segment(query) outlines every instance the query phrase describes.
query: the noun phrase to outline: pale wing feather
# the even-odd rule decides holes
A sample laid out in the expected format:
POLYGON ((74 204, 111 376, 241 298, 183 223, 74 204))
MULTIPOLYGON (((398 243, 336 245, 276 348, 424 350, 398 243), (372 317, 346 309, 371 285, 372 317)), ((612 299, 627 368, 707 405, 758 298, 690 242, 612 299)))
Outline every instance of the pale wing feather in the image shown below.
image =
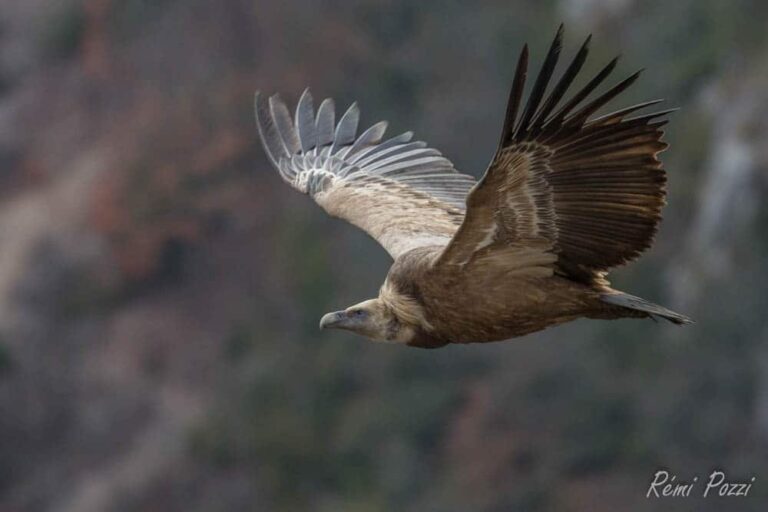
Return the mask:
POLYGON ((460 224, 463 214, 426 194, 415 191, 404 185, 388 180, 372 178, 362 178, 349 182, 338 184, 316 194, 315 199, 330 215, 347 220, 373 237, 395 258, 399 255, 415 248, 429 246, 443 246, 447 244, 460 224))
POLYGON ((466 195, 475 183, 474 178, 457 172, 450 161, 421 141, 411 142, 412 132, 407 132, 382 142, 386 126, 385 122, 376 123, 358 136, 359 110, 355 103, 343 115, 334 129, 335 110, 332 100, 323 101, 315 118, 311 94, 306 90, 299 101, 294 124, 284 103, 275 95, 265 102, 256 95, 256 117, 260 136, 266 152, 284 180, 300 191, 309 195, 331 215, 344 219, 365 231, 380 243, 394 258, 414 248, 447 245, 464 217, 466 195))

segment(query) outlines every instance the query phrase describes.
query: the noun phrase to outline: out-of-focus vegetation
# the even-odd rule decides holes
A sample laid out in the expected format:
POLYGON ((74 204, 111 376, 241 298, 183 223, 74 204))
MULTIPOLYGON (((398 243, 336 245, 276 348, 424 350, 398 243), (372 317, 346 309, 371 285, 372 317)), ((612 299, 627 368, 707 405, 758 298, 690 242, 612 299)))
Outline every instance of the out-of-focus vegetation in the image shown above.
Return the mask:
POLYGON ((768 493, 768 362, 766 191, 768 160, 768 6, 756 0, 655 2, 615 0, 459 3, 300 1, 6 0, 0 8, 0 510, 232 510, 319 511, 764 510, 768 493), (375 295, 390 263, 384 251, 354 228, 336 221, 279 181, 257 144, 251 101, 255 88, 295 100, 307 84, 318 98, 333 95, 339 108, 358 99, 367 125, 386 118, 395 132, 413 129, 467 172, 480 176, 497 142, 514 62, 523 43, 528 41, 536 69, 560 21, 566 22, 566 60, 589 32, 594 34, 588 70, 596 70, 618 52, 623 55, 617 76, 647 68, 624 102, 664 97, 679 108, 668 128, 669 204, 656 246, 638 262, 611 275, 615 286, 683 311, 698 322, 684 329, 648 321, 582 321, 507 343, 422 350, 379 345, 342 333, 317 332, 321 314, 375 295), (644 496, 655 470, 667 467, 682 479, 703 478, 716 466, 735 479, 758 477, 748 499, 648 501, 644 496))

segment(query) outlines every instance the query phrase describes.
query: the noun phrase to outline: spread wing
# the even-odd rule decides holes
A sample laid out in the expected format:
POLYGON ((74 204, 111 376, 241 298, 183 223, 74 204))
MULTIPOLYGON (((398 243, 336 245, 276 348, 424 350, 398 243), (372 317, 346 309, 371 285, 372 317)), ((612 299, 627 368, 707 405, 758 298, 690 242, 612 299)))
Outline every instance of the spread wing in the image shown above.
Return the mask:
POLYGON ((528 60, 527 45, 522 50, 512 86, 499 148, 484 176, 468 196, 466 216, 460 229, 438 260, 438 264, 463 265, 475 259, 505 254, 509 265, 515 265, 516 255, 534 261, 531 251, 554 255, 552 270, 589 282, 601 279, 607 269, 629 262, 651 245, 665 202, 665 173, 657 156, 665 148, 660 127, 667 122, 658 119, 669 111, 629 118, 633 112, 659 102, 655 101, 636 105, 593 119, 592 115, 633 83, 639 72, 592 98, 592 93, 608 76, 616 65, 615 58, 580 90, 556 110, 585 61, 590 39, 586 40, 572 62, 545 98, 545 92, 556 65, 562 44, 561 26, 519 117, 528 60))
POLYGON ((395 258, 412 249, 425 246, 446 245, 460 225, 464 216, 466 195, 475 182, 474 178, 457 172, 450 161, 421 141, 411 141, 413 133, 407 132, 382 142, 387 122, 379 122, 356 136, 360 112, 354 103, 335 124, 334 102, 329 99, 323 100, 315 116, 311 94, 306 90, 299 100, 293 121, 284 103, 276 95, 265 101, 256 93, 256 118, 260 136, 267 155, 284 180, 296 189, 311 196, 330 215, 344 219, 364 230, 375 239, 395 258))

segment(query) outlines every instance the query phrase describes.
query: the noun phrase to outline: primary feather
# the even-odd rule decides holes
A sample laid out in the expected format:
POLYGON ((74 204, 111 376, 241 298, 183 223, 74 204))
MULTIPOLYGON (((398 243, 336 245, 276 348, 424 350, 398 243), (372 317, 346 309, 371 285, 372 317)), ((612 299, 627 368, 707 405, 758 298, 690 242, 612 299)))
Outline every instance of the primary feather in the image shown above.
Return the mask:
POLYGON ((467 199, 469 206, 464 224, 440 258, 441 264, 463 264, 494 251, 534 245, 557 255, 555 270, 580 281, 601 281, 607 269, 630 262, 651 245, 664 206, 666 176, 657 155, 668 146, 661 139, 664 120, 657 119, 670 111, 631 118, 627 115, 658 102, 645 102, 590 120, 591 115, 630 86, 640 74, 635 73, 579 108, 589 95, 607 79, 615 66, 614 59, 554 114, 550 115, 565 94, 586 59, 589 38, 585 42, 563 76, 546 99, 544 94, 560 54, 562 26, 551 47, 520 118, 516 120, 522 99, 528 56, 527 48, 521 54, 507 110, 506 127, 498 150, 485 175, 467 199))

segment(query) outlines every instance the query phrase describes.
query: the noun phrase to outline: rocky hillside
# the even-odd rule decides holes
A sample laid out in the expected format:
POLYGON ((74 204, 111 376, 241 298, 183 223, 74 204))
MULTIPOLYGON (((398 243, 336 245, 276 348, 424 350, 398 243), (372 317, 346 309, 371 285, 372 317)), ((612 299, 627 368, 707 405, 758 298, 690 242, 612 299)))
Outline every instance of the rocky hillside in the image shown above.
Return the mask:
POLYGON ((654 472, 663 466, 688 479, 722 467, 735 478, 768 477, 768 279, 766 275, 768 206, 768 41, 764 28, 768 7, 757 0, 656 2, 592 0, 576 1, 415 4, 401 0, 271 2, 264 0, 4 0, 0 5, 0 511, 420 510, 459 511, 765 510, 768 486, 755 484, 749 498, 734 500, 647 501, 644 494, 654 472), (292 103, 308 84, 317 97, 333 96, 339 105, 359 100, 365 124, 387 118, 393 130, 414 129, 465 171, 480 176, 495 146, 516 53, 526 40, 538 62, 561 19, 566 22, 567 56, 589 32, 594 32, 592 70, 621 50, 621 74, 648 68, 626 101, 663 97, 680 108, 668 130, 669 203, 657 244, 640 262, 613 275, 617 286, 681 310, 698 322, 685 330, 647 321, 579 322, 508 343, 424 351, 376 345, 350 335, 316 332, 319 315, 374 294, 390 265, 385 252, 356 229, 332 219, 279 181, 257 144, 252 116, 253 90, 281 91, 292 103))

